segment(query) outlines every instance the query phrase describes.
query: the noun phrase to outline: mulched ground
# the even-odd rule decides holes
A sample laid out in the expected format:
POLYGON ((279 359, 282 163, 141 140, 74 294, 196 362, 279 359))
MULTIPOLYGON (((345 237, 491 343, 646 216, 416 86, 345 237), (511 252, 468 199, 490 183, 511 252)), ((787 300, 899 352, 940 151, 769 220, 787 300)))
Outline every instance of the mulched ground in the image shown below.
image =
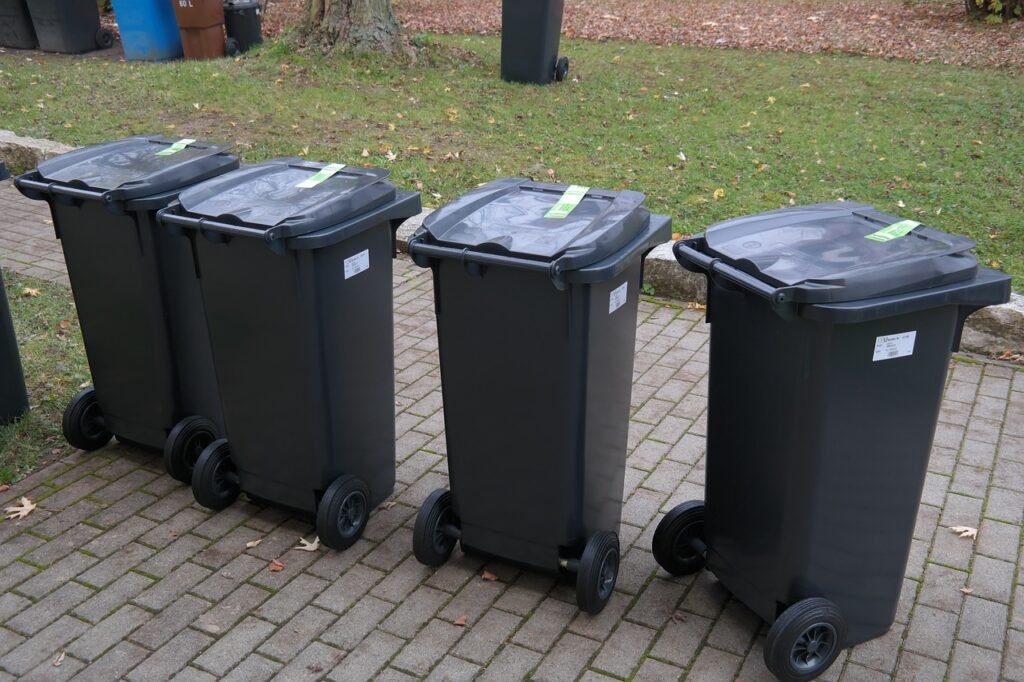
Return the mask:
MULTIPOLYGON (((1024 71, 1024 21, 1000 27, 967 20, 961 0, 714 0, 567 0, 563 27, 566 36, 593 39, 619 39, 668 44, 812 53, 839 52, 918 61, 965 65, 1000 65, 1024 71)), ((500 31, 500 0, 393 0, 407 32, 494 34, 500 31)), ((299 18, 304 0, 267 0, 265 23, 268 33, 275 34, 299 18)))

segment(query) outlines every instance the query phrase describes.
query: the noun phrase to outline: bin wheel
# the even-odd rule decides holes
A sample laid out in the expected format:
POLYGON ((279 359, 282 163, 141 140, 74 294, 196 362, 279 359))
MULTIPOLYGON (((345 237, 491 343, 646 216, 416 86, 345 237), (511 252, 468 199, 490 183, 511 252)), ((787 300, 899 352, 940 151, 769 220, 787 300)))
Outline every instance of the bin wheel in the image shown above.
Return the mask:
POLYGON ((322 543, 330 548, 342 550, 351 546, 360 538, 367 524, 370 509, 370 496, 368 486, 356 476, 346 475, 338 478, 327 488, 317 508, 316 525, 318 535, 322 543))
POLYGON ((102 28, 97 31, 95 38, 96 45, 100 49, 110 49, 113 45, 113 36, 110 30, 102 28))
POLYGON ((72 398, 64 412, 62 422, 62 431, 67 442, 76 448, 87 451, 92 451, 100 448, 107 444, 114 435, 105 428, 102 411, 99 405, 95 389, 89 388, 81 391, 72 398))
POLYGON ((458 521, 455 515, 450 491, 438 488, 429 495, 418 512, 414 529, 413 543, 414 555, 419 562, 427 566, 436 567, 445 563, 451 554, 457 541, 456 535, 451 532, 451 528, 458 528, 458 521))
POLYGON ((239 56, 242 52, 239 41, 237 39, 228 37, 225 43, 225 52, 228 56, 233 57, 239 56))
POLYGON ((555 80, 559 82, 565 81, 569 72, 569 61, 568 57, 562 56, 557 59, 555 67, 555 80))
POLYGON ((705 520, 705 506, 702 501, 695 500, 685 502, 675 507, 661 519, 655 531, 652 543, 653 554, 658 564, 673 576, 680 576, 696 573, 705 567, 707 550, 704 526, 705 520))
POLYGON ((785 682, 797 682, 814 679, 826 671, 838 657, 846 634, 846 623, 839 609, 829 600, 822 598, 809 598, 798 602, 787 609, 777 618, 768 632, 764 649, 764 660, 767 667, 776 677, 785 682))
POLYGON ((165 468, 169 475, 182 483, 191 483, 193 469, 197 460, 205 448, 217 438, 218 434, 217 428, 211 420, 197 416, 189 416, 177 423, 171 431, 165 442, 163 451, 165 468))
POLYGON ((203 450, 194 465, 191 483, 194 496, 197 502, 212 510, 221 510, 231 505, 240 494, 240 484, 235 466, 230 457, 229 442, 225 439, 219 439, 214 441, 203 450))
POLYGON ((576 581, 576 598, 579 609, 590 614, 597 614, 601 612, 611 597, 616 583, 619 565, 619 543, 616 534, 609 531, 597 531, 589 539, 580 558, 576 581))

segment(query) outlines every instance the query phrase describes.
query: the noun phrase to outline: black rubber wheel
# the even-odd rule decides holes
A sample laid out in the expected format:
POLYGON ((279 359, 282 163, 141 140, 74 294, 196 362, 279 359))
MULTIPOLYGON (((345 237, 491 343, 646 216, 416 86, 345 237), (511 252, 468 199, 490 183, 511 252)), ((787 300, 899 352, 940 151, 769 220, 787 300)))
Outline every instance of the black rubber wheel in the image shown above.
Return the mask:
POLYGON ((189 416, 177 423, 168 436, 163 448, 165 469, 175 479, 184 483, 191 483, 193 468, 203 450, 218 437, 217 427, 211 420, 197 416, 189 416))
POLYGON ((569 72, 569 61, 568 57, 562 56, 557 59, 555 69, 555 80, 559 82, 566 80, 569 72))
POLYGON ((88 388, 79 392, 71 399, 64 412, 62 422, 63 435, 69 444, 81 450, 92 451, 100 448, 107 444, 114 435, 106 429, 101 408, 94 388, 88 388))
POLYGON ((652 543, 652 550, 657 563, 669 573, 675 576, 689 575, 702 570, 706 564, 706 542, 704 529, 705 515, 705 507, 702 501, 696 500, 685 502, 675 507, 661 519, 655 531, 652 543))
POLYGON ((431 493, 420 508, 415 523, 413 541, 414 555, 419 562, 427 566, 436 567, 445 563, 454 549, 457 539, 445 530, 449 526, 458 528, 458 521, 455 515, 450 490, 438 489, 431 493))
POLYGON ((238 40, 234 38, 227 38, 225 45, 225 52, 227 56, 234 57, 239 56, 242 52, 238 40))
POLYGON ((316 523, 317 532, 321 542, 328 547, 340 550, 348 548, 360 538, 367 524, 370 510, 370 495, 368 487, 363 481, 353 475, 346 475, 338 478, 327 488, 317 508, 316 523))
POLYGON ((95 38, 96 45, 100 49, 110 49, 113 45, 113 36, 110 30, 101 28, 97 32, 95 38))
POLYGON ((587 613, 596 614, 601 612, 611 597, 616 583, 619 565, 619 543, 616 534, 609 531, 597 531, 589 538, 579 562, 579 567, 576 579, 576 598, 579 609, 587 613))
POLYGON ((230 457, 230 449, 227 439, 219 439, 214 441, 202 451, 194 466, 191 483, 194 496, 197 502, 212 510, 221 510, 231 505, 239 497, 240 489, 238 474, 230 457))
POLYGON ((784 682, 799 682, 814 679, 826 671, 836 659, 841 651, 846 634, 846 624, 841 612, 831 601, 823 598, 809 598, 798 602, 785 610, 773 624, 768 632, 764 649, 764 661, 769 670, 784 682))

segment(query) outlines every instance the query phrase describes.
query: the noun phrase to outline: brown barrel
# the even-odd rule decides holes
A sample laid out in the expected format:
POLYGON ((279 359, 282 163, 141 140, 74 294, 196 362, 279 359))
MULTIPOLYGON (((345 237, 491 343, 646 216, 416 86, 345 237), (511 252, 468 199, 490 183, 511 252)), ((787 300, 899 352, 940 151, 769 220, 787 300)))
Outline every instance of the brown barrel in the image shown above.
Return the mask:
POLYGON ((185 59, 205 59, 220 58, 225 55, 224 18, 223 0, 169 0, 174 8, 180 33, 185 59))

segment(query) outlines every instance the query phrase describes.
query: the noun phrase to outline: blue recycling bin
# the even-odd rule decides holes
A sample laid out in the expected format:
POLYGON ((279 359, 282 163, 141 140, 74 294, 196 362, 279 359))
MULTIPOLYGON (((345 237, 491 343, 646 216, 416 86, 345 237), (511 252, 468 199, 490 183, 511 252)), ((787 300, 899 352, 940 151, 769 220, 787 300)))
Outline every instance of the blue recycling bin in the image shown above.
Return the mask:
POLYGON ((160 61, 182 58, 183 49, 173 7, 170 0, 111 0, 119 28, 125 57, 127 60, 160 61))

